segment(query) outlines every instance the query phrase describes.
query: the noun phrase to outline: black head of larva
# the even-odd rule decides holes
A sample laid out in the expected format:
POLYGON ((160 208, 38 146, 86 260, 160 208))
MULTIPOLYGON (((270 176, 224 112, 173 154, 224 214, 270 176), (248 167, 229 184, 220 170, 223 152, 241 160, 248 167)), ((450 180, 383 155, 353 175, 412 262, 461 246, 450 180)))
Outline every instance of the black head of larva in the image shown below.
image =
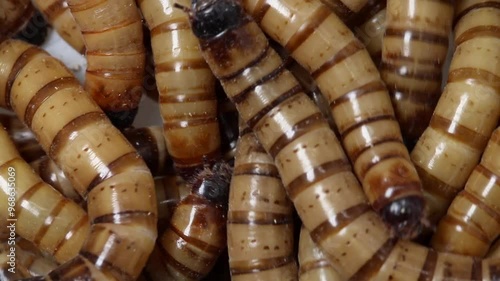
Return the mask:
POLYGON ((194 181, 192 185, 192 192, 196 193, 218 205, 226 206, 228 198, 229 192, 229 186, 231 179, 232 173, 232 169, 227 162, 217 162, 210 168, 206 168, 194 177, 194 181))
POLYGON ((191 20, 191 24, 193 32, 199 39, 208 39, 213 38, 239 24, 243 13, 242 9, 238 1, 232 0, 193 0, 192 3, 191 20))

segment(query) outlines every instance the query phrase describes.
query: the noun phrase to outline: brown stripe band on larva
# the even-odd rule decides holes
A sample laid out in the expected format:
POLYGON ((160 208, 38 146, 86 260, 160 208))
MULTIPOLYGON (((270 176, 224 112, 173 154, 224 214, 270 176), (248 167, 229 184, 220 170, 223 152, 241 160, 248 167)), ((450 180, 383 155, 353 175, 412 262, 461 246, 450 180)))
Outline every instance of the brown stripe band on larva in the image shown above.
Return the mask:
POLYGON ((461 18, 470 12, 477 9, 482 8, 493 8, 500 9, 500 2, 494 1, 486 1, 488 2, 477 3, 468 7, 455 16, 454 22, 453 25, 455 26, 457 22, 461 20, 461 18))
POLYGON ((442 133, 459 142, 465 145, 473 148, 477 150, 482 150, 486 145, 490 137, 485 136, 466 127, 458 123, 453 122, 448 119, 435 114, 432 118, 430 122, 429 126, 435 130, 442 133))
POLYGON ((432 249, 428 249, 427 255, 426 257, 421 271, 419 277, 417 281, 432 281, 436 268, 438 255, 437 252, 432 249))
POLYGON ((426 192, 437 196, 441 198, 453 198, 456 194, 456 190, 457 188, 450 185, 442 181, 431 174, 427 173, 424 169, 417 165, 415 165, 415 168, 422 182, 431 183, 432 183, 433 188, 431 189, 427 189, 426 192))
POLYGON ((397 242, 397 239, 388 239, 377 251, 354 275, 349 278, 350 281, 365 280, 370 280, 379 270, 385 262, 395 246, 397 242))
MULTIPOLYGON (((101 268, 107 269, 111 271, 117 272, 120 276, 119 280, 128 281, 134 281, 135 279, 134 277, 120 268, 109 262, 110 261, 100 259, 99 256, 96 255, 87 251, 86 251, 81 250, 80 255, 84 257, 92 263, 92 264, 97 265, 101 268)), ((119 244, 118 240, 116 243, 119 244)), ((115 240, 119 238, 114 239, 115 240)))
POLYGON ((156 64, 155 65, 155 73, 157 74, 167 72, 178 72, 183 70, 187 70, 204 69, 208 67, 206 63, 203 59, 184 59, 181 61, 177 61, 167 62, 156 64))
POLYGON ((395 116, 391 114, 386 114, 388 115, 382 115, 370 117, 363 120, 348 127, 341 129, 342 128, 338 128, 342 138, 342 141, 345 141, 345 138, 353 131, 367 124, 382 121, 390 121, 397 122, 395 116))
POLYGON ((70 121, 57 133, 52 142, 48 150, 49 152, 48 154, 51 159, 57 159, 61 152, 59 151, 64 147, 65 147, 70 139, 70 135, 75 133, 83 127, 90 125, 94 123, 102 122, 108 120, 105 114, 101 111, 96 111, 94 112, 89 112, 79 116, 70 121))
MULTIPOLYGON (((85 194, 83 196, 84 198, 98 185, 104 181, 122 172, 128 168, 143 161, 141 157, 135 151, 131 151, 120 156, 107 165, 107 167, 102 167, 98 173, 90 183, 86 190, 85 194)), ((109 188, 115 188, 112 184, 109 188)), ((101 191, 106 187, 102 186, 101 191)))
POLYGON ((142 77, 142 72, 139 66, 138 68, 118 69, 101 69, 87 70, 86 72, 89 74, 107 79, 128 80, 134 80, 139 78, 137 77, 142 77))
MULTIPOLYGON (((20 202, 19 205, 25 204, 29 204, 30 200, 30 199, 39 189, 43 187, 45 183, 41 181, 28 188, 28 189, 20 198, 19 196, 18 202, 20 202)), ((16 213, 17 216, 20 217, 20 215, 25 208, 19 208, 16 213)), ((15 158, 17 163, 18 160, 20 160, 19 158, 15 158)))
POLYGON ((114 56, 118 57, 133 56, 143 55, 143 50, 141 49, 142 50, 130 51, 119 53, 103 50, 99 50, 87 51, 86 54, 88 56, 100 56, 105 57, 114 56))
POLYGON ((251 211, 229 211, 227 222, 233 224, 256 225, 284 225, 293 223, 293 217, 287 214, 282 214, 265 212, 251 211))
POLYGON ((317 244, 321 244, 322 241, 337 234, 343 229, 350 224, 359 217, 366 213, 371 212, 371 206, 366 203, 361 203, 344 210, 329 218, 320 224, 310 232, 311 237, 317 244))
POLYGON ((348 21, 351 17, 355 15, 356 13, 346 6, 343 1, 339 0, 330 0, 326 1, 321 1, 325 4, 331 9, 332 9, 339 18, 344 22, 348 21))
POLYGON ((93 224, 105 223, 118 224, 124 224, 133 222, 136 218, 143 217, 150 217, 155 218, 155 214, 151 212, 139 210, 131 210, 129 211, 116 212, 109 214, 104 215, 94 218, 94 220, 90 223, 93 224))
POLYGON ((381 11, 386 8, 386 4, 387 0, 383 0, 379 1, 369 1, 366 5, 361 8, 361 10, 355 13, 346 21, 345 20, 346 25, 350 27, 351 29, 355 27, 357 27, 361 25, 365 22, 373 17, 381 11), (375 5, 371 5, 374 4, 375 2, 375 5))
POLYGON ((325 60, 323 64, 317 69, 312 71, 311 75, 314 79, 318 79, 321 75, 329 70, 339 63, 355 54, 356 53, 365 49, 364 45, 360 41, 356 39, 347 44, 346 46, 336 53, 329 59, 325 60))
POLYGON ((91 0, 87 1, 80 1, 81 3, 77 5, 74 4, 70 5, 69 5, 72 12, 72 13, 85 11, 86 10, 91 9, 106 2, 108 0, 91 0))
POLYGON ((259 55, 255 57, 255 59, 251 61, 246 65, 242 67, 233 73, 218 77, 216 75, 216 78, 222 82, 225 81, 229 81, 234 79, 241 75, 246 69, 256 65, 257 64, 267 57, 271 51, 272 50, 268 42, 266 46, 266 47, 262 49, 262 50, 259 55))
POLYGON ((81 257, 78 256, 68 262, 71 266, 66 267, 62 270, 58 269, 51 272, 48 275, 49 280, 45 279, 40 279, 43 280, 49 281, 58 280, 78 280, 72 277, 78 278, 84 280, 87 278, 87 280, 91 280, 91 273, 89 269, 85 264, 81 257))
POLYGON ((241 164, 234 168, 233 173, 233 177, 236 176, 250 175, 255 176, 264 176, 273 178, 280 179, 280 176, 278 171, 275 165, 274 164, 256 163, 243 163, 245 164, 241 164))
POLYGON ((496 92, 500 92, 500 83, 497 82, 500 81, 500 77, 486 70, 475 68, 470 68, 462 68, 456 69, 450 72, 448 76, 448 83, 463 81, 467 80, 468 83, 472 83, 476 84, 485 85, 493 88, 496 92))
POLYGON ((35 235, 32 242, 36 245, 39 245, 47 233, 48 230, 55 218, 59 215, 62 210, 66 205, 69 201, 65 198, 63 199, 58 201, 56 205, 50 212, 46 218, 43 224, 35 235))
POLYGON ((174 20, 166 21, 158 25, 151 29, 150 33, 151 37, 152 37, 169 32, 180 30, 186 30, 190 29, 190 26, 188 22, 184 19, 176 19, 178 20, 174 20))
POLYGON ((159 96, 159 103, 184 103, 191 102, 208 101, 212 101, 213 99, 212 95, 207 93, 200 93, 198 94, 192 93, 188 94, 184 94, 168 95, 163 95, 159 96))
POLYGON ((187 120, 183 119, 183 120, 172 121, 164 122, 164 124, 163 128, 166 130, 178 129, 182 128, 193 127, 207 124, 217 122, 217 117, 208 117, 208 119, 206 115, 190 115, 189 117, 194 119, 187 120))
POLYGON ((281 135, 271 146, 269 150, 269 153, 274 159, 281 150, 286 146, 295 140, 308 133, 316 129, 322 128, 325 123, 323 115, 320 111, 309 116, 298 122, 287 132, 281 135))
POLYGON ((324 259, 320 259, 313 262, 301 263, 300 265, 299 272, 299 276, 304 274, 307 272, 318 269, 325 268, 330 268, 331 266, 330 262, 329 261, 324 259))
POLYGON ((469 224, 452 216, 447 215, 440 220, 440 224, 447 224, 454 227, 459 228, 460 228, 461 232, 464 232, 484 243, 485 245, 489 245, 490 244, 490 240, 488 236, 482 231, 479 229, 475 227, 473 227, 469 224))
MULTIPOLYGON (((494 184, 500 186, 500 177, 499 177, 487 168, 482 165, 483 164, 478 164, 478 166, 476 166, 476 172, 478 172, 479 173, 490 181, 494 181, 494 184)), ((500 217, 499 219, 499 225, 500 223, 500 217)), ((491 138, 490 141, 492 140, 491 138)), ((494 143, 493 141, 492 143, 494 143)))
POLYGON ((264 259, 259 259, 249 260, 234 262, 233 261, 234 265, 231 269, 231 276, 237 275, 248 274, 262 272, 282 267, 288 264, 296 262, 294 256, 283 256, 281 257, 277 257, 264 259))
POLYGON ((292 53, 306 41, 316 28, 320 26, 331 14, 330 9, 322 4, 318 9, 314 11, 310 18, 311 20, 304 23, 293 35, 288 42, 284 47, 290 54, 292 53))
POLYGON ((271 7, 267 2, 267 0, 258 0, 258 1, 255 6, 255 12, 253 13, 253 17, 254 21, 260 24, 260 23, 267 12, 270 8, 271 7))
POLYGON ((11 90, 14 81, 17 77, 20 71, 31 61, 33 57, 44 52, 33 46, 32 46, 25 50, 17 59, 13 66, 7 79, 5 91, 5 105, 7 108, 11 108, 10 99, 11 90))
MULTIPOLYGON (((382 68, 386 71, 402 77, 420 80, 437 81, 441 78, 442 74, 440 69, 434 72, 427 70, 423 71, 415 70, 411 70, 393 63, 389 63, 381 62, 380 66, 381 70, 382 68)), ((387 86, 390 90, 398 90, 396 86, 388 83, 387 86)))
MULTIPOLYGON (((59 91, 70 88, 76 88, 80 87, 79 81, 75 77, 71 76, 72 77, 63 77, 57 78, 43 86, 35 95, 33 95, 28 104, 24 116, 24 121, 28 127, 31 127, 32 122, 35 114, 40 106, 49 98, 54 94, 59 91)), ((45 112, 43 118, 46 114, 45 112)))
POLYGON ((60 16, 60 15, 64 13, 67 8, 68 7, 64 5, 66 1, 60 0, 56 0, 50 5, 45 8, 41 11, 45 16, 47 18, 51 20, 53 20, 60 16))
POLYGON ((360 155, 376 146, 383 145, 391 143, 398 144, 402 144, 403 142, 401 138, 399 137, 395 137, 397 138, 386 138, 378 140, 379 141, 371 142, 369 141, 365 142, 364 146, 359 146, 361 147, 352 150, 351 155, 352 162, 355 163, 357 159, 358 159, 360 155))
POLYGON ((496 26, 486 26, 482 25, 484 26, 480 26, 474 27, 469 29, 463 33, 457 38, 455 39, 455 43, 457 46, 469 40, 479 37, 485 37, 500 38, 500 27, 496 26))
MULTIPOLYGON (((387 61, 396 61, 399 63, 404 63, 402 62, 409 63, 413 63, 415 62, 415 58, 410 56, 406 56, 400 52, 391 52, 387 51, 385 54, 387 61)), ((419 58, 418 63, 423 65, 434 66, 437 62, 435 58, 428 58, 430 59, 423 58, 419 58)))
POLYGON ((388 37, 404 38, 404 40, 408 40, 411 42, 419 41, 434 45, 440 45, 446 47, 448 46, 449 40, 447 36, 440 35, 427 32, 409 29, 387 28, 385 32, 385 36, 388 37))
MULTIPOLYGON (((369 162, 361 168, 359 172, 360 176, 360 177, 364 178, 366 175, 373 167, 382 162, 393 159, 400 158, 406 159, 406 153, 403 151, 398 150, 392 153, 388 153, 380 157, 375 157, 371 158, 369 162)), ((397 186, 391 186, 391 189, 396 189, 399 187, 397 186)), ((413 185, 413 183, 411 182, 407 182, 408 185, 413 185)), ((410 187, 406 186, 402 188, 408 188, 410 187)), ((380 198, 378 199, 382 199, 384 198, 380 198)), ((372 204, 375 204, 376 200, 375 202, 372 204)))
MULTIPOLYGON (((456 196, 458 196, 462 197, 469 201, 483 211, 488 214, 488 216, 495 220, 496 223, 500 225, 500 212, 496 211, 496 210, 485 203, 480 199, 476 197, 473 193, 469 192, 465 190, 456 196)), ((495 180, 497 185, 500 183, 500 179, 496 177, 492 174, 491 177, 485 177, 490 181, 495 180)), ((481 168, 478 167, 483 167, 480 163, 476 168, 476 172, 477 171, 481 168)), ((489 241, 488 244, 490 244, 489 241)))
POLYGON ((162 257, 162 262, 166 264, 167 268, 170 266, 174 268, 177 271, 181 273, 185 276, 192 279, 197 280, 199 280, 204 277, 204 274, 195 271, 187 267, 181 263, 179 262, 173 257, 160 245, 158 245, 158 247, 161 253, 162 257))
MULTIPOLYGON (((191 245, 203 250, 205 253, 213 255, 218 255, 220 251, 219 247, 209 244, 201 240, 188 236, 183 233, 176 227, 170 224, 168 229, 170 230, 183 240, 187 242, 188 245, 191 245)), ((209 261, 212 259, 208 258, 206 259, 209 261)), ((200 258, 202 257, 197 257, 200 258)))
POLYGON ((381 80, 379 80, 377 81, 370 82, 348 92, 342 95, 334 100, 330 103, 330 106, 332 110, 337 106, 344 103, 349 102, 356 100, 357 100, 362 96, 372 93, 380 91, 384 91, 387 89, 381 80))
POLYGON ((348 160, 344 158, 327 162, 317 166, 313 169, 299 176, 290 182, 286 188, 289 196, 292 201, 300 194, 305 191, 310 187, 314 185, 322 180, 332 176, 338 173, 347 172, 352 172, 351 166, 348 160))
POLYGON ((87 224, 89 219, 87 214, 86 214, 79 219, 69 230, 63 239, 57 243, 58 244, 54 247, 54 251, 55 252, 51 253, 54 257, 62 247, 63 248, 67 241, 68 241, 72 238, 75 233, 78 233, 79 230, 87 224))
POLYGON ((137 23, 137 21, 134 17, 130 19, 128 18, 124 20, 108 27, 97 30, 92 29, 88 30, 83 30, 81 31, 83 35, 88 35, 99 34, 101 33, 114 31, 123 28, 137 23))

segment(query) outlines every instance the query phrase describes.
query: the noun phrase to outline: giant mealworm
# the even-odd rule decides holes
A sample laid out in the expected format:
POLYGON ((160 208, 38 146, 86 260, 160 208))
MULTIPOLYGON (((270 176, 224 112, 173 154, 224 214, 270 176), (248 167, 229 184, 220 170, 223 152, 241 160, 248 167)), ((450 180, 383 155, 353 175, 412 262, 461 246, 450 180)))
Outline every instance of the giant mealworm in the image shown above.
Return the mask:
POLYGON ((240 131, 240 136, 236 150, 234 170, 230 186, 227 231, 229 262, 232 281, 259 280, 297 280, 297 264, 294 256, 293 217, 293 207, 286 193, 273 160, 262 147, 249 129, 240 131))
MULTIPOLYGON (((187 179, 192 176, 193 170, 199 169, 218 158, 220 150, 220 137, 217 116, 217 101, 215 91, 215 79, 200 53, 196 38, 189 27, 188 17, 181 10, 173 8, 173 0, 166 1, 154 0, 139 0, 141 9, 151 32, 151 41, 154 57, 157 86, 159 93, 160 108, 164 126, 164 135, 167 143, 167 147, 177 169, 187 179)), ((177 1, 181 3, 189 5, 189 1, 177 1)))
POLYGON ((222 251, 226 246, 226 218, 228 193, 231 170, 225 162, 218 162, 210 169, 204 169, 195 176, 192 186, 191 193, 178 203, 172 215, 169 226, 159 239, 161 260, 164 267, 174 280, 199 280, 208 274, 222 251))
POLYGON ((45 18, 63 39, 77 51, 81 53, 85 53, 85 46, 81 31, 69 9, 66 0, 33 0, 32 2, 38 10, 39 9, 45 18))
POLYGON ((386 15, 386 28, 383 40, 381 75, 389 89, 399 123, 400 123, 404 138, 411 147, 416 143, 429 123, 431 117, 437 102, 441 94, 442 70, 448 50, 448 44, 453 18, 453 1, 434 1, 430 0, 416 1, 410 1, 388 0, 386 15))
POLYGON ((0 113, 0 122, 4 127, 8 133, 11 139, 14 143, 18 151, 23 159, 28 162, 31 162, 45 155, 45 153, 38 143, 35 136, 32 131, 23 124, 16 115, 10 114, 6 114, 0 113))
POLYGON ((402 139, 398 122, 396 120, 389 95, 376 67, 363 45, 336 15, 318 0, 305 1, 295 0, 244 0, 244 7, 254 18, 266 34, 285 48, 295 60, 311 73, 321 91, 328 98, 336 126, 339 131, 343 145, 354 167, 354 171, 360 180, 370 203, 389 225, 393 227, 398 235, 411 236, 416 230, 422 216, 424 205, 421 184, 402 139))
POLYGON ((457 3, 456 13, 455 40, 456 49, 452 58, 446 87, 437 105, 429 125, 410 154, 422 181, 428 208, 427 215, 430 221, 435 223, 445 214, 448 207, 455 196, 464 186, 470 174, 478 162, 491 134, 500 120, 500 48, 500 16, 499 1, 492 1, 478 0, 470 1, 462 0, 457 3))
POLYGON ((152 175, 142 159, 118 129, 114 127, 100 108, 83 89, 71 72, 59 61, 37 47, 15 40, 8 40, 0 45, 0 105, 14 110, 17 115, 35 134, 44 150, 66 174, 79 194, 87 200, 87 208, 91 224, 90 233, 78 256, 50 273, 47 280, 96 278, 98 280, 108 280, 110 275, 123 280, 133 280, 138 276, 153 248, 157 235, 156 227, 157 217, 156 199, 152 175))
POLYGON ((115 126, 122 128, 130 126, 135 118, 143 91, 142 85, 145 69, 145 53, 141 17, 134 0, 110 0, 106 1, 96 0, 67 0, 71 12, 81 30, 86 48, 87 67, 85 81, 85 88, 107 115, 115 126))
POLYGON ((30 0, 0 0, 0 43, 19 31, 26 25, 32 16, 34 12, 34 8, 30 0))
MULTIPOLYGON (((46 274, 52 270, 57 267, 56 262, 50 257, 45 256, 34 244, 20 237, 18 237, 15 244, 16 266, 19 265, 23 266, 31 276, 35 276, 42 275, 46 274)), ((6 243, 1 245, 2 251, 6 248, 8 244, 6 243)), ((5 280, 0 277, 0 280, 5 280)))
POLYGON ((241 8, 236 0, 198 0, 192 6, 191 19, 193 31, 200 38, 200 45, 204 56, 215 75, 220 79, 227 94, 236 105, 240 115, 254 132, 263 146, 273 157, 284 185, 313 241, 319 245, 327 256, 331 264, 343 279, 356 280, 367 280, 372 278, 378 280, 497 280, 500 276, 500 259, 489 259, 481 260, 454 254, 439 253, 411 242, 392 238, 379 216, 370 209, 338 141, 319 111, 301 90, 291 74, 284 69, 283 63, 269 45, 265 36, 254 21, 241 8))
POLYGON ((485 255, 493 241, 497 238, 500 233, 500 203, 498 198, 500 189, 500 127, 494 131, 484 152, 480 164, 474 169, 467 182, 464 190, 457 195, 450 206, 447 213, 440 221, 432 240, 432 247, 437 250, 472 256, 477 256, 481 257, 485 255))
MULTIPOLYGON (((88 235, 89 229, 89 218, 83 209, 69 199, 65 198, 49 185, 42 181, 26 162, 21 158, 5 130, 0 125, 0 145, 1 149, 0 158, 0 200, 2 206, 0 213, 1 220, 15 219, 14 225, 16 233, 20 236, 33 243, 43 251, 52 255, 60 263, 66 262, 77 255, 88 235)), ((12 225, 12 221, 7 222, 12 225)))

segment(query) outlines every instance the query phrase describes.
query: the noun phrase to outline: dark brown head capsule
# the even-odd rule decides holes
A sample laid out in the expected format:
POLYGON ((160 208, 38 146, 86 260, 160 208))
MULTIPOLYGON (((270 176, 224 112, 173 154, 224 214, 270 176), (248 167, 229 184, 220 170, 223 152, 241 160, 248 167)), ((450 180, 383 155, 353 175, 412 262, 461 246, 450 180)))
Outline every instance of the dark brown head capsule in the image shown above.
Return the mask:
POLYGON ((230 0, 193 0, 192 8, 191 23, 193 32, 199 39, 209 39, 217 36, 234 27, 239 25, 243 12, 240 5, 236 1, 230 0))

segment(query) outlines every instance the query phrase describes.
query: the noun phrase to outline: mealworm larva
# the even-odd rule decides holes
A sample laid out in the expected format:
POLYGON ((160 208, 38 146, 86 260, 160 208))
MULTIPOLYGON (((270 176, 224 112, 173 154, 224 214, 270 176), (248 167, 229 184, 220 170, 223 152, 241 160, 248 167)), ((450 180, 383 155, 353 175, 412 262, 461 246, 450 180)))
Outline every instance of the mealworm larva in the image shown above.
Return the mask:
MULTIPOLYGON (((178 9, 173 8, 174 0, 165 1, 155 0, 139 0, 141 9, 151 32, 151 41, 155 64, 156 78, 159 95, 160 106, 164 127, 164 135, 167 143, 167 147, 177 169, 187 179, 192 176, 194 170, 201 169, 204 165, 212 162, 219 158, 220 148, 220 137, 217 116, 217 100, 215 92, 215 79, 199 51, 198 43, 189 26, 188 18, 185 13, 178 9)), ((189 5, 189 0, 177 1, 178 3, 189 5)))
POLYGON ((299 281, 343 281, 341 277, 330 264, 329 260, 318 246, 313 241, 308 231, 303 227, 301 227, 299 243, 299 247, 298 258, 300 267, 299 270, 299 281))
POLYGON ((437 102, 441 94, 442 68, 447 56, 449 39, 453 18, 453 1, 410 1, 388 0, 386 16, 386 28, 383 40, 381 75, 389 90, 405 141, 412 147, 418 140, 429 123, 437 102))
POLYGON ((66 0, 33 0, 32 3, 42 13, 44 17, 64 40, 77 51, 83 54, 85 51, 85 47, 81 31, 69 9, 66 0))
POLYGON ((0 206, 0 216, 2 220, 15 219, 14 227, 17 234, 27 240, 33 243, 43 251, 52 255, 60 263, 66 262, 77 255, 89 233, 89 218, 82 208, 70 200, 65 198, 50 186, 41 180, 31 168, 20 156, 5 130, 0 125, 0 145, 1 149, 0 158, 0 206))
POLYGON ((38 143, 35 136, 32 131, 21 122, 17 116, 10 114, 6 114, 0 113, 0 122, 4 127, 8 133, 11 139, 14 143, 18 151, 23 159, 28 162, 32 162, 46 154, 38 143))
POLYGON ((87 208, 91 224, 89 236, 78 256, 50 273, 46 278, 51 280, 96 278, 96 280, 108 280, 111 275, 120 280, 133 280, 138 276, 153 248, 156 238, 157 209, 153 178, 145 163, 119 130, 113 126, 99 107, 82 88, 70 70, 59 61, 40 49, 20 41, 8 40, 0 45, 0 106, 12 108, 20 119, 34 132, 44 150, 66 174, 79 194, 87 200, 87 208))
POLYGON ((500 233, 500 202, 498 198, 500 189, 500 127, 494 131, 484 152, 480 164, 474 169, 467 182, 464 190, 457 195, 450 206, 447 213, 440 221, 432 240, 432 247, 437 250, 473 256, 477 256, 481 257, 485 255, 493 241, 497 238, 500 233))
POLYGON ((455 196, 464 186, 470 174, 478 162, 491 134, 500 120, 500 27, 500 16, 499 1, 476 0, 472 1, 461 0, 456 4, 457 22, 455 29, 455 41, 456 49, 451 62, 447 84, 435 110, 429 125, 411 153, 412 158, 422 182, 427 203, 426 215, 432 223, 436 223, 445 214, 448 207, 455 196))
POLYGON ((176 174, 170 174, 164 176, 160 178, 155 179, 155 189, 157 197, 158 215, 158 232, 163 233, 168 226, 172 213, 178 203, 190 193, 189 185, 179 176, 176 174))
POLYGON ((110 119, 114 125, 121 129, 131 125, 137 113, 139 103, 142 96, 142 85, 145 69, 145 53, 141 17, 134 0, 109 0, 105 1, 99 0, 67 0, 70 10, 82 32, 86 50, 87 66, 85 80, 85 88, 110 119))
POLYGON ((231 170, 227 164, 219 162, 210 169, 205 169, 196 175, 190 194, 183 199, 176 207, 173 213, 167 229, 159 239, 161 258, 164 267, 175 280, 199 280, 210 272, 222 251, 226 246, 226 218, 228 193, 231 170))
POLYGON ((242 129, 236 150, 234 170, 230 186, 227 231, 229 262, 232 281, 267 280, 297 280, 297 264, 294 256, 293 217, 293 206, 287 196, 273 160, 262 147, 249 129, 242 129))
POLYGON ((0 0, 0 43, 16 33, 26 26, 26 25, 31 18, 34 12, 34 8, 30 0, 20 0, 16 1, 12 0, 0 0))
POLYGON ((285 48, 295 60, 311 73, 321 91, 328 98, 336 126, 339 131, 343 145, 354 167, 354 171, 360 180, 370 203, 389 225, 401 236, 410 236, 416 232, 422 216, 424 205, 421 184, 403 141, 387 90, 381 79, 377 69, 363 45, 336 15, 318 0, 305 1, 295 0, 245 0, 243 1, 246 10, 251 14, 266 34, 285 48))
POLYGON ((16 266, 20 265, 24 266, 31 276, 35 276, 42 275, 46 274, 52 270, 57 267, 57 263, 50 257, 45 256, 34 244, 20 237, 18 237, 15 244, 16 266))

